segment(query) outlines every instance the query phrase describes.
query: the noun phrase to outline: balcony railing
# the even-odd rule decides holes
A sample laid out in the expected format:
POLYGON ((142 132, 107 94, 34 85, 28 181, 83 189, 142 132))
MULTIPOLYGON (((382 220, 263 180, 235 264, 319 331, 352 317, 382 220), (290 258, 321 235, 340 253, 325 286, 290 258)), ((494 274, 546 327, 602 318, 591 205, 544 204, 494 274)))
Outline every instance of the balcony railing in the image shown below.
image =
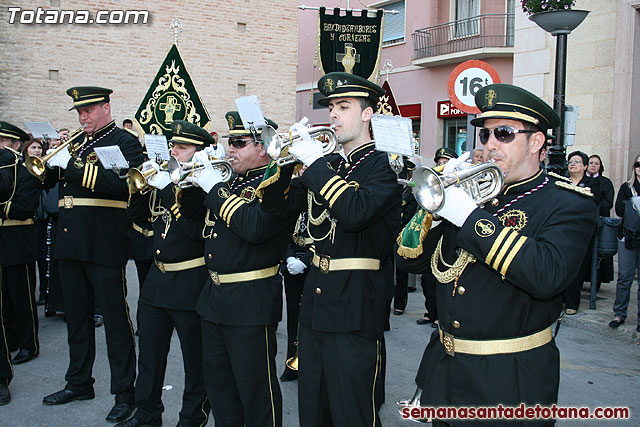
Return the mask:
POLYGON ((514 39, 514 14, 487 14, 417 30, 412 35, 414 50, 413 60, 455 53, 474 49, 490 47, 512 47, 514 39))

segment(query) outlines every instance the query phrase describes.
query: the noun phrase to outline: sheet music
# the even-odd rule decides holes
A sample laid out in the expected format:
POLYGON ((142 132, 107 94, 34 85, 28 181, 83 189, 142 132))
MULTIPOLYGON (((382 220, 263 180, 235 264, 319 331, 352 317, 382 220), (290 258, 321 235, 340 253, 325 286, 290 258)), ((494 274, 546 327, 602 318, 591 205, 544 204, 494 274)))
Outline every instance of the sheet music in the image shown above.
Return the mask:
POLYGON ((413 156, 412 127, 411 119, 398 116, 394 116, 374 114, 371 121, 376 147, 378 150, 390 153, 395 153, 407 156, 413 156))
POLYGON ((24 122, 25 125, 29 130, 33 138, 43 138, 47 137, 51 139, 60 139, 59 135, 53 126, 48 122, 24 122))
POLYGON ((104 168, 109 169, 128 169, 129 165, 126 159, 120 149, 117 145, 112 145, 114 146, 96 147, 94 149, 104 168))
POLYGON ((244 128, 248 130, 250 129, 250 124, 253 124, 255 129, 262 129, 265 125, 265 119, 260 106, 260 102, 255 94, 250 96, 242 97, 235 100, 235 103, 242 120, 244 128))
POLYGON ((170 154, 166 137, 162 135, 145 134, 144 138, 147 151, 149 159, 153 160, 155 161, 158 157, 162 160, 169 160, 170 154))

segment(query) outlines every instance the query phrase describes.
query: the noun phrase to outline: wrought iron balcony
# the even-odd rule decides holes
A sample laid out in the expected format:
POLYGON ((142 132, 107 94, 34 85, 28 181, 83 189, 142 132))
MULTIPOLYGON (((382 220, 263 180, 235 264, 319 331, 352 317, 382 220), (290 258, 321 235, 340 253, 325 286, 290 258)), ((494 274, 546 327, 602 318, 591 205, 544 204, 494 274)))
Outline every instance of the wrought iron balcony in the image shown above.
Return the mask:
POLYGON ((514 14, 487 14, 417 30, 412 35, 414 49, 413 60, 428 58, 482 48, 498 48, 513 47, 514 37, 514 14))

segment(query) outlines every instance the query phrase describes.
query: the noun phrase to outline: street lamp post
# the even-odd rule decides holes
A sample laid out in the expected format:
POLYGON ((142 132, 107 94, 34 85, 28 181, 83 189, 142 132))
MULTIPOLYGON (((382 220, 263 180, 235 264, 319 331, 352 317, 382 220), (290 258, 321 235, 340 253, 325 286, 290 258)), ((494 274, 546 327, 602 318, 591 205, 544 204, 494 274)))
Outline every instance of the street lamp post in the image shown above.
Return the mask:
POLYGON ((558 128, 552 128, 553 142, 548 151, 548 170, 563 175, 567 168, 566 163, 566 149, 564 141, 565 106, 566 65, 567 49, 567 37, 586 17, 589 11, 568 9, 564 10, 546 11, 533 14, 529 18, 543 29, 556 37, 555 77, 553 107, 560 117, 560 124, 558 128))

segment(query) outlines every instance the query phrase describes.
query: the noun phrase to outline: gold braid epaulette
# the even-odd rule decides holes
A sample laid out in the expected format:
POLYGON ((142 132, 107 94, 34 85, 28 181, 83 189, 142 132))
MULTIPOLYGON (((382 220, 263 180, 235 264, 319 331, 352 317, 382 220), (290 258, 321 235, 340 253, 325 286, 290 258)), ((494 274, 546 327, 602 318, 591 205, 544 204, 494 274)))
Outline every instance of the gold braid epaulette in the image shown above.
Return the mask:
POLYGON ((570 178, 568 177, 563 176, 550 171, 546 173, 549 176, 566 181, 570 183, 572 182, 570 178))
POLYGON ((582 195, 590 197, 594 197, 593 193, 591 191, 590 187, 579 187, 573 184, 567 183, 563 181, 556 181, 555 184, 559 187, 570 190, 582 195))

